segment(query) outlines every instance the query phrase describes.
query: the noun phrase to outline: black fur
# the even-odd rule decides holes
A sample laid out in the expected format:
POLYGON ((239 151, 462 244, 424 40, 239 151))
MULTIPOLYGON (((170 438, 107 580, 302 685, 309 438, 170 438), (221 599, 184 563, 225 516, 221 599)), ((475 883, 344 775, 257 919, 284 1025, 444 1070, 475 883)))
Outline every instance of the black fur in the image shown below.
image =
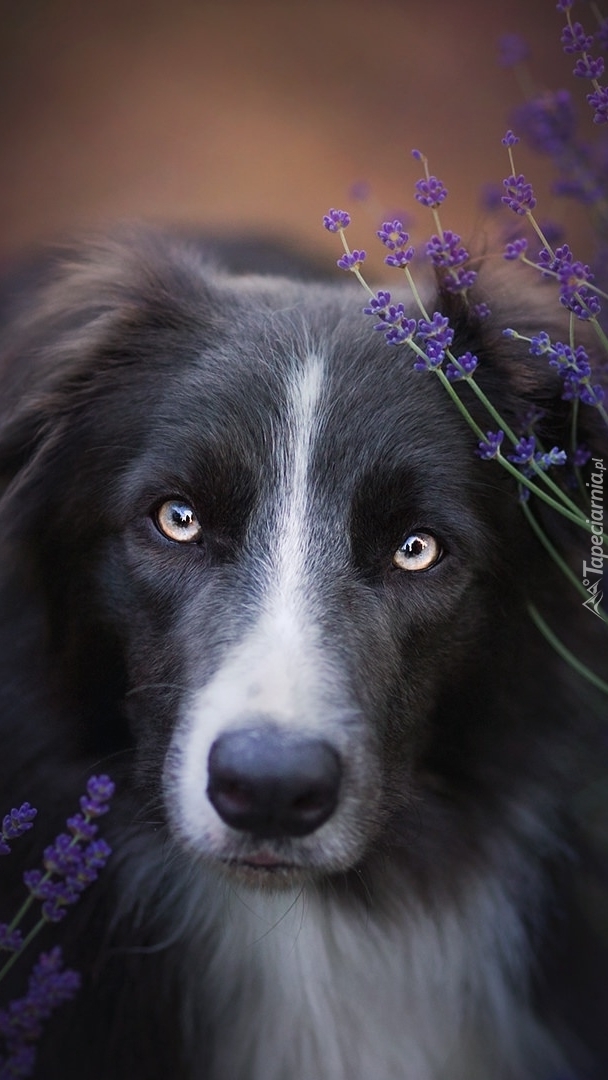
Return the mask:
MULTIPOLYGON (((601 1078, 608 1061, 591 1005, 602 991, 583 955, 583 935, 571 932, 581 984, 566 1016, 556 974, 575 977, 559 946, 570 934, 568 890, 576 868, 568 810, 572 797, 594 777, 602 700, 555 655, 528 619, 527 604, 534 602, 572 650, 592 666, 604 661, 598 623, 556 571, 526 525, 510 477, 474 455, 476 441, 432 375, 412 371, 412 354, 386 346, 361 313, 362 297, 352 287, 271 277, 252 288, 249 278, 226 275, 190 241, 164 236, 128 236, 62 256, 11 299, 3 333, 0 410, 0 732, 0 794, 4 811, 28 798, 40 810, 36 826, 1 864, 2 918, 8 918, 21 896, 19 872, 38 863, 41 849, 62 826, 92 772, 109 772, 118 784, 114 807, 102 827, 115 852, 99 881, 40 946, 61 942, 67 963, 84 971, 84 989, 50 1023, 40 1046, 40 1080, 207 1080, 218 1034, 202 1019, 195 1051, 179 1028, 188 964, 197 963, 205 986, 204 950, 189 949, 199 857, 180 841, 161 776, 183 697, 211 678, 254 617, 272 520, 276 439, 284 418, 286 376, 311 345, 328 357, 328 398, 312 466, 317 547, 311 556, 320 634, 348 689, 346 704, 373 730, 382 786, 355 865, 331 872, 313 887, 370 913, 389 911, 400 892, 439 912, 478 874, 499 878, 528 935, 536 1007, 586 1077, 601 1078), (202 517, 204 545, 177 549, 158 535, 150 517, 161 501, 177 493, 190 498, 202 517), (446 554, 432 571, 405 579, 390 562, 408 530, 425 527, 439 533, 446 554)), ((547 446, 568 443, 567 409, 551 369, 500 334, 507 322, 536 332, 545 326, 544 307, 515 310, 497 284, 490 326, 447 296, 438 301, 456 326, 456 352, 469 349, 479 357, 479 382, 513 426, 531 404, 547 411, 540 431, 547 446)), ((578 576, 587 541, 536 508, 578 576)), ((467 390, 462 393, 483 428, 491 426, 467 390)), ((605 445, 589 430, 594 452, 608 461, 605 445)), ((17 973, 5 993, 21 993, 24 976, 17 973)), ((520 1080, 546 1080, 534 1068, 520 1080)))

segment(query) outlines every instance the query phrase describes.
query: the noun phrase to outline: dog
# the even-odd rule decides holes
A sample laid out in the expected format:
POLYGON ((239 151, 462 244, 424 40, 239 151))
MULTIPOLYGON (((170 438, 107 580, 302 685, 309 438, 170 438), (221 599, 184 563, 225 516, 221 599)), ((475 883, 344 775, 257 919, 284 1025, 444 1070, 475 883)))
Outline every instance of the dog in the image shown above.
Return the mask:
MULTIPOLYGON (((477 440, 432 372, 415 371, 410 347, 395 348, 373 331, 354 283, 311 279, 296 259, 290 273, 256 272, 255 246, 222 250, 181 234, 135 230, 56 254, 4 291, 0 413, 1 629, 0 789, 6 810, 28 798, 40 810, 36 825, 3 864, 3 918, 23 895, 20 875, 75 808, 88 774, 109 772, 118 790, 102 831, 114 851, 106 868, 60 926, 48 926, 40 940, 62 946, 66 962, 84 973, 82 990, 51 1019, 40 1043, 36 1075, 42 1080, 550 1080, 564 1075, 598 1079, 607 1061, 593 1030, 593 1003, 602 994, 583 952, 588 923, 571 915, 570 886, 578 867, 568 809, 599 760, 602 702, 534 627, 527 609, 534 603, 569 647, 592 665, 603 660, 596 621, 558 571, 524 518, 515 482, 498 464, 475 455, 477 440)), ((568 444, 569 414, 557 374, 501 328, 545 329, 546 301, 512 300, 501 286, 491 300, 494 318, 481 320, 472 305, 440 290, 431 305, 450 317, 457 356, 470 349, 479 359, 478 382, 514 429, 531 407, 544 411, 537 430, 545 446, 568 444)), ((540 504, 533 506, 547 533, 576 569, 587 542, 540 504)), ((594 455, 604 453, 590 409, 580 409, 594 455)), ((462 383, 461 396, 484 431, 488 426, 482 406, 462 383)))

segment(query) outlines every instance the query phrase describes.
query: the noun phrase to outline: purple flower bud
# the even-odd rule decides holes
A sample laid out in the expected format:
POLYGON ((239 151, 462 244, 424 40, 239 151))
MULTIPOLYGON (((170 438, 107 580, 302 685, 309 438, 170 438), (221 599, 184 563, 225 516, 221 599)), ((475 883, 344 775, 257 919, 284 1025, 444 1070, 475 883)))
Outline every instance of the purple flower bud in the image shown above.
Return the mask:
POLYGON ((525 181, 523 174, 520 174, 516 177, 511 175, 503 181, 506 192, 502 197, 502 202, 516 213, 522 215, 532 210, 536 205, 536 201, 531 185, 525 181))
POLYGON ((371 298, 367 306, 363 308, 363 313, 368 315, 381 316, 390 303, 391 299, 391 294, 387 291, 380 290, 375 296, 371 298))
POLYGON ((566 463, 567 457, 566 452, 554 447, 547 453, 539 453, 534 456, 534 460, 536 465, 545 471, 550 467, 556 465, 562 465, 566 463))
POLYGON ((11 850, 10 846, 8 842, 17 838, 32 828, 33 821, 37 813, 36 809, 26 802, 19 808, 14 808, 2 819, 2 828, 0 832, 0 854, 9 854, 11 850))
POLYGON ((323 224, 326 229, 333 233, 339 232, 341 229, 345 229, 350 223, 350 215, 345 211, 332 208, 323 218, 323 224))
POLYGON ((0 923, 0 950, 16 952, 21 948, 23 941, 22 934, 18 929, 11 931, 8 924, 0 923))
POLYGON ((538 356, 555 353, 550 337, 545 331, 541 331, 538 335, 533 336, 531 339, 529 353, 534 356, 538 356))
POLYGON ((519 143, 519 137, 515 135, 513 131, 509 129, 504 136, 501 141, 504 146, 509 147, 513 146, 519 143))
POLYGON ((587 96, 588 103, 596 110, 592 121, 597 124, 608 123, 608 87, 600 87, 596 90, 587 96))
POLYGON ((384 222, 380 230, 378 230, 377 235, 381 242, 392 251, 405 247, 409 241, 409 235, 404 230, 403 224, 400 220, 396 219, 391 222, 384 222))
POLYGON ((434 176, 429 176, 428 179, 422 179, 416 182, 415 189, 415 197, 418 202, 430 208, 436 208, 444 201, 448 194, 447 190, 443 183, 434 176))
POLYGON ((515 445, 513 453, 507 456, 510 461, 516 464, 527 464, 531 462, 534 456, 536 442, 533 435, 528 438, 524 437, 515 445))
POLYGON ((563 51, 568 54, 579 52, 587 52, 593 47, 593 35, 587 35, 581 23, 577 22, 573 24, 565 26, 562 32, 561 41, 563 47, 563 51))
POLYGON ((355 249, 351 252, 345 253, 337 262, 338 267, 344 270, 348 270, 354 272, 358 270, 366 258, 366 252, 362 250, 360 251, 355 249))
POLYGON ((448 379, 453 382, 468 378, 473 374, 478 365, 478 358, 469 352, 465 352, 462 356, 458 357, 454 363, 449 362, 446 367, 445 372, 448 379))
POLYGON ((598 384, 592 386, 589 384, 583 384, 580 389, 580 400, 585 404, 597 407, 602 404, 605 398, 605 392, 602 386, 598 384))
POLYGON ((604 61, 602 57, 595 58, 585 55, 578 59, 572 72, 576 77, 583 78, 597 79, 601 77, 604 71, 604 61))
POLYGON ((404 268, 410 263, 415 253, 415 249, 412 247, 406 248, 408 249, 395 251, 385 257, 385 264, 397 268, 404 268))
POLYGON ((476 452, 482 459, 489 460, 496 457, 499 453, 501 444, 504 438, 504 432, 500 430, 494 433, 492 432, 486 432, 486 439, 478 443, 478 448, 476 452))
POLYGON ((528 244, 527 239, 523 238, 518 238, 506 245, 503 255, 504 259, 510 261, 515 261, 523 257, 527 250, 528 244))
POLYGON ((416 330, 416 319, 403 319, 399 322, 397 322, 386 331, 385 338, 388 344, 397 345, 411 340, 416 330))
POLYGON ((459 235, 449 230, 445 230, 442 237, 433 235, 426 245, 426 253, 433 264, 438 267, 454 267, 462 265, 469 257, 469 253, 461 243, 459 235))

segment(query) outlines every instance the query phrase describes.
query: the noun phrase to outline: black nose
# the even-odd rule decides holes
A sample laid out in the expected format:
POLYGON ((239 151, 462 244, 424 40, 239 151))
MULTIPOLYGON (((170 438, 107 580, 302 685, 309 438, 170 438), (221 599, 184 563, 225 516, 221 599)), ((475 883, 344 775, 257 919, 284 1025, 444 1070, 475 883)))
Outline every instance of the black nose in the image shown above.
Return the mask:
POLYGON ((260 837, 303 836, 314 832, 331 816, 337 804, 341 777, 341 767, 339 755, 328 743, 317 739, 292 737, 274 729, 265 727, 225 733, 213 743, 208 760, 208 797, 219 815, 232 828, 250 832, 260 837))

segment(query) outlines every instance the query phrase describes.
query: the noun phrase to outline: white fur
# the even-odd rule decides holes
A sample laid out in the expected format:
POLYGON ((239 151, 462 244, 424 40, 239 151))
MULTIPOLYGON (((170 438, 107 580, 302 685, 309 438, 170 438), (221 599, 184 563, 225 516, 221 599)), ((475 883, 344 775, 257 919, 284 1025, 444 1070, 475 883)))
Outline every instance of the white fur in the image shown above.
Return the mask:
MULTIPOLYGON (((292 381, 284 436, 277 435, 281 480, 271 513, 276 514, 275 541, 266 555, 267 573, 260 585, 260 614, 254 626, 228 652, 215 675, 195 695, 174 735, 167 783, 171 793, 169 804, 174 807, 174 825, 187 843, 204 854, 231 854, 232 831, 223 823, 207 797, 207 762, 212 744, 222 732, 248 725, 248 719, 268 718, 276 725, 307 735, 330 732, 338 752, 346 747, 345 706, 348 691, 339 685, 340 675, 329 665, 315 622, 308 556, 310 541, 305 525, 309 518, 309 464, 314 444, 317 415, 323 387, 323 365, 320 358, 312 353, 292 381)), ((339 811, 309 842, 299 845, 309 853, 323 844, 323 864, 329 870, 356 857, 358 840, 350 816, 358 789, 377 787, 373 764, 363 762, 363 750, 374 733, 362 731, 358 740, 352 736, 353 716, 339 811)), ((373 811, 374 795, 367 795, 368 807, 373 811)))
POLYGON ((198 971, 191 946, 188 960, 189 1000, 185 1019, 187 1044, 193 1047, 192 1077, 196 1080, 200 1015, 210 1016, 215 1034, 212 1072, 205 1080, 547 1080, 562 1065, 556 1050, 527 1009, 526 937, 519 917, 498 880, 473 881, 464 896, 432 912, 396 895, 392 912, 384 918, 331 897, 319 897, 311 886, 295 894, 268 894, 217 887, 207 890, 199 924, 204 923, 204 963, 198 971))

